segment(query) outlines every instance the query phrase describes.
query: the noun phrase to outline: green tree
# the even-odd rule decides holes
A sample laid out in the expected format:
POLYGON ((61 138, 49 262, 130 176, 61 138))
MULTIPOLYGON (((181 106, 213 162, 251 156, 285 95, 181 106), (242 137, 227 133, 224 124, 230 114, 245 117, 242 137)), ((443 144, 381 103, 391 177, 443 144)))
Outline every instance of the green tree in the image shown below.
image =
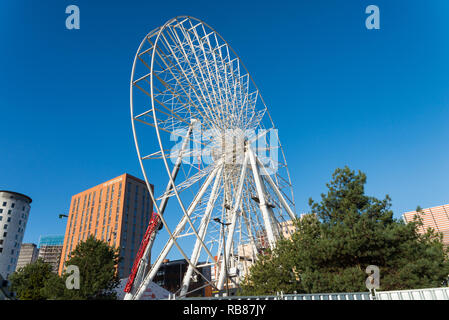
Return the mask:
POLYGON ((68 299, 69 295, 66 288, 64 281, 60 276, 55 274, 55 275, 51 277, 45 282, 41 292, 46 298, 48 300, 61 300, 68 299))
MULTIPOLYGON (((119 280, 116 271, 116 267, 119 261, 119 257, 118 250, 111 247, 106 243, 96 239, 91 235, 85 241, 78 244, 65 264, 66 266, 73 265, 79 267, 80 285, 79 289, 64 290, 64 299, 71 299, 89 300, 94 299, 116 299, 116 294, 114 290, 119 285, 119 280)), ((70 274, 64 273, 62 278, 65 283, 70 274)))
POLYGON ((328 192, 321 195, 321 202, 316 202, 310 199, 311 214, 295 221, 297 229, 291 239, 278 242, 276 248, 260 258, 250 270, 250 274, 244 281, 242 294, 251 295, 273 294, 279 291, 286 293, 354 292, 367 291, 365 284, 367 276, 365 270, 368 265, 377 265, 380 269, 380 290, 406 289, 441 286, 449 274, 449 265, 447 252, 442 243, 442 235, 430 229, 424 234, 418 234, 417 227, 422 223, 419 219, 407 224, 400 220, 394 219, 391 209, 391 200, 388 195, 382 200, 365 195, 366 175, 359 170, 358 174, 347 167, 334 172, 331 182, 327 184, 328 192))
POLYGON ((56 274, 52 272, 52 268, 50 264, 46 263, 40 258, 36 262, 26 265, 10 275, 9 279, 11 283, 11 291, 16 294, 17 299, 22 300, 45 300, 49 298, 49 291, 46 290, 47 283, 51 282, 54 283, 61 282, 61 280, 56 274))

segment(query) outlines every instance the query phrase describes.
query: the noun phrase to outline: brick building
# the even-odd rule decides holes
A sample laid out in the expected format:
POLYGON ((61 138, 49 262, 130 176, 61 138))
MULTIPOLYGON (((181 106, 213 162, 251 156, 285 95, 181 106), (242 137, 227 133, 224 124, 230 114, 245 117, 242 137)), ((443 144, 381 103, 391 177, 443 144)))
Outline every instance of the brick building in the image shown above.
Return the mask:
POLYGON ((422 218, 423 226, 419 228, 418 232, 425 233, 428 228, 433 228, 434 230, 443 234, 443 242, 447 247, 449 244, 449 204, 444 205, 423 209, 422 209, 421 213, 414 211, 407 212, 403 214, 403 218, 405 222, 409 222, 413 221, 415 214, 422 218))
POLYGON ((122 259, 118 267, 119 277, 123 278, 128 276, 131 270, 134 259, 138 251, 141 240, 145 232, 153 211, 153 207, 145 181, 125 173, 115 178, 76 194, 72 197, 59 267, 59 275, 63 272, 65 262, 78 243, 86 240, 88 236, 92 235, 96 238, 103 241, 116 248, 120 248, 120 255, 122 259))

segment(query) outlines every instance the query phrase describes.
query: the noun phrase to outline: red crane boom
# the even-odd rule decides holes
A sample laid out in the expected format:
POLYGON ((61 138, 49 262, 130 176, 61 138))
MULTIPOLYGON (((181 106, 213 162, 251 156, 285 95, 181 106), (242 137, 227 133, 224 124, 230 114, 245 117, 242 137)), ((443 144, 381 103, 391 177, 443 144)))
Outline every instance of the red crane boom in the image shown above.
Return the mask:
POLYGON ((132 287, 139 267, 140 262, 148 245, 150 239, 152 235, 156 230, 160 223, 160 219, 157 213, 153 212, 153 214, 141 243, 136 257, 134 261, 133 266, 126 285, 124 291, 128 293, 131 292, 132 287))

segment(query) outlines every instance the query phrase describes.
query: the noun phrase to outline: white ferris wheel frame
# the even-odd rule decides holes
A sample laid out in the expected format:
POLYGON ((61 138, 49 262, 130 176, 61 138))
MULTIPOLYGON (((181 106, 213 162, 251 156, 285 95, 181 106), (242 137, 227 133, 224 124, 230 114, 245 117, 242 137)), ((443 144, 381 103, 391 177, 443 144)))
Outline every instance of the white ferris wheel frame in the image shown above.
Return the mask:
MULTIPOLYGON (((152 50, 149 76, 150 86, 151 109, 145 112, 153 111, 154 127, 161 152, 160 153, 169 178, 166 189, 165 196, 160 201, 159 205, 150 185, 147 173, 143 161, 146 157, 142 157, 135 125, 137 118, 134 113, 133 90, 138 79, 134 79, 135 75, 135 70, 143 45, 153 37, 155 37, 153 48, 157 49, 158 42, 165 28, 175 22, 179 25, 187 20, 193 21, 208 28, 225 43, 228 49, 230 49, 246 72, 253 86, 259 91, 250 74, 236 53, 223 37, 205 22, 189 16, 178 16, 169 20, 162 26, 148 33, 141 42, 135 55, 131 74, 130 89, 130 106, 133 135, 140 166, 154 207, 154 212, 158 214, 161 223, 169 235, 169 239, 158 257, 147 273, 150 253, 157 231, 152 234, 148 245, 142 258, 139 263, 139 267, 132 290, 124 296, 126 300, 140 299, 149 283, 153 280, 163 261, 174 245, 189 265, 182 282, 181 296, 186 296, 193 272, 200 275, 213 287, 219 290, 223 289, 225 280, 225 267, 224 263, 219 264, 203 241, 215 202, 217 198, 217 189, 222 178, 223 165, 217 161, 187 209, 180 197, 175 181, 182 160, 186 145, 189 140, 195 120, 191 121, 187 134, 173 168, 170 168, 162 142, 154 98, 154 81, 153 72, 156 50, 152 50), (215 284, 211 282, 200 273, 197 266, 199 254, 202 249, 215 263, 216 267, 220 270, 218 280, 215 284), (176 228, 172 231, 163 215, 170 193, 175 196, 182 211, 182 217, 176 228), (188 223, 196 238, 195 244, 191 257, 188 256, 177 241, 177 235, 188 223), (211 184, 212 188, 205 212, 201 219, 200 228, 196 229, 191 219, 191 215, 211 184)), ((259 207, 265 227, 269 246, 273 248, 279 236, 279 231, 273 226, 272 209, 267 201, 265 186, 262 179, 261 174, 271 187, 280 203, 290 218, 295 219, 296 215, 285 198, 276 181, 272 179, 259 158, 249 145, 245 145, 244 157, 234 204, 230 210, 231 220, 226 239, 225 261, 229 261, 233 234, 235 229, 237 216, 241 206, 245 176, 248 170, 252 172, 259 201, 259 207)), ((258 97, 264 105, 273 129, 275 127, 268 110, 262 97, 259 92, 258 97)), ((285 160, 285 164, 289 182, 290 178, 283 149, 279 142, 279 147, 285 160)), ((292 193, 293 208, 294 201, 292 193)))

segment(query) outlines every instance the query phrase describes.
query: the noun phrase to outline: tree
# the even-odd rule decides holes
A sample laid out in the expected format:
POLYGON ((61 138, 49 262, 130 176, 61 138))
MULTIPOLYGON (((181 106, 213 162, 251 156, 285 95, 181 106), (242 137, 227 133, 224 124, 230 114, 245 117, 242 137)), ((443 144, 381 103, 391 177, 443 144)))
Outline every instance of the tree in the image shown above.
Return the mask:
POLYGON ((11 291, 16 292, 16 297, 20 300, 45 300, 49 298, 48 294, 49 292, 44 289, 49 281, 55 283, 61 280, 56 274, 52 272, 52 268, 50 264, 46 263, 40 258, 36 262, 26 265, 10 275, 9 279, 11 283, 11 291))
POLYGON ((441 286, 449 274, 448 250, 442 245, 442 235, 430 229, 424 234, 419 234, 416 229, 421 223, 419 219, 407 224, 400 220, 394 219, 391 209, 391 200, 388 195, 382 200, 365 195, 364 187, 366 182, 366 175, 360 171, 357 173, 347 167, 334 171, 331 182, 327 184, 328 192, 321 195, 321 202, 316 202, 310 199, 311 214, 295 221, 297 228, 291 239, 278 242, 276 248, 260 258, 252 267, 249 275, 244 281, 242 294, 251 295, 273 294, 279 291, 286 293, 294 293, 357 292, 366 291, 365 281, 368 275, 364 271, 368 265, 377 265, 380 269, 380 290, 406 289, 441 286))
MULTIPOLYGON (((119 255, 117 250, 109 246, 106 243, 96 239, 91 235, 83 242, 79 243, 72 253, 69 259, 65 264, 66 266, 73 265, 79 267, 80 285, 79 289, 64 290, 64 299, 79 299, 83 300, 100 299, 116 299, 116 294, 114 290, 119 285, 119 280, 116 271, 116 267, 119 261, 119 255)), ((63 279, 65 283, 70 274, 64 273, 63 279)))
POLYGON ((18 299, 25 300, 70 300, 99 299, 116 299, 116 294, 114 289, 118 286, 119 282, 116 272, 116 267, 119 261, 118 251, 111 247, 107 244, 90 236, 86 241, 79 243, 72 253, 69 260, 66 262, 66 266, 73 265, 79 267, 80 289, 68 289, 66 285, 67 281, 73 275, 66 273, 61 277, 52 272, 52 266, 40 259, 36 262, 19 269, 10 276, 11 286, 12 291, 16 293, 18 299))
POLYGON ((64 300, 68 299, 69 295, 69 294, 63 279, 58 275, 54 273, 54 276, 50 277, 44 284, 43 289, 42 287, 41 292, 46 299, 49 300, 64 300))

